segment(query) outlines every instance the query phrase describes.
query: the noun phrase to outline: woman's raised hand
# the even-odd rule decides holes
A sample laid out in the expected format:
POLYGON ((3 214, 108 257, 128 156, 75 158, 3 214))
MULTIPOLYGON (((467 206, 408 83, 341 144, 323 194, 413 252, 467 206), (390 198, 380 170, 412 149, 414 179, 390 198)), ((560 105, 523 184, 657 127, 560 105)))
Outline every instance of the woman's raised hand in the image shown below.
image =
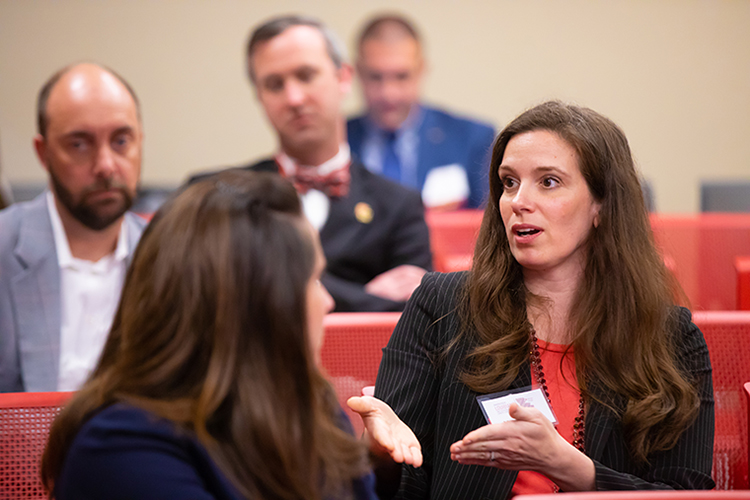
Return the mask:
POLYGON ((402 421, 398 417, 388 405, 379 399, 369 396, 351 397, 346 404, 361 417, 365 426, 365 433, 369 441, 371 450, 378 456, 390 456, 394 462, 406 463, 415 467, 421 466, 422 460, 421 445, 411 429, 402 421))

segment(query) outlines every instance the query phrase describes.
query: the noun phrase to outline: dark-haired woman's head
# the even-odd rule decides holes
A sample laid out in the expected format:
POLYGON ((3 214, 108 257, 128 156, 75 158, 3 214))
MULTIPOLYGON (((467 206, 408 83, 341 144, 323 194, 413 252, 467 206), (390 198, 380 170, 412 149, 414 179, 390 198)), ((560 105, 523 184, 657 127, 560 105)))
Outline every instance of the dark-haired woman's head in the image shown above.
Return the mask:
POLYGON ((556 321, 575 351, 576 373, 580 389, 587 394, 587 380, 592 379, 629 400, 623 419, 631 423, 625 433, 632 452, 643 461, 654 450, 668 449, 695 416, 698 402, 696 391, 680 372, 669 333, 674 327, 674 301, 681 292, 655 247, 641 187, 626 136, 611 120, 590 109, 553 101, 536 106, 518 116, 500 133, 494 145, 490 169, 490 199, 487 204, 462 305, 464 323, 476 331, 481 345, 469 355, 471 368, 462 378, 476 392, 494 392, 505 389, 528 359, 530 309, 535 310, 538 318, 549 312, 548 286, 534 287, 542 281, 572 291, 570 305, 556 321), (496 332, 506 332, 499 340, 496 332))
POLYGON ((211 413, 233 389, 239 372, 248 370, 266 376, 281 368, 306 371, 309 362, 307 308, 308 285, 314 272, 319 272, 322 258, 317 236, 302 215, 299 199, 293 187, 277 175, 229 171, 190 186, 158 211, 142 238, 133 260, 123 291, 121 305, 115 320, 112 340, 105 353, 110 363, 128 365, 128 380, 143 390, 154 390, 154 397, 185 397, 198 392, 211 413))
POLYGON ((512 257, 507 235, 512 233, 511 228, 505 228, 500 208, 501 200, 510 196, 506 189, 513 188, 512 180, 505 186, 506 176, 501 171, 509 144, 518 145, 526 139, 543 137, 558 144, 560 148, 572 153, 571 161, 582 178, 596 213, 590 216, 584 243, 585 263, 607 259, 621 250, 621 242, 627 240, 634 232, 646 237, 648 233, 648 217, 638 177, 626 138, 621 129, 610 120, 591 109, 550 101, 534 107, 518 116, 499 135, 495 142, 490 168, 490 198, 485 216, 486 224, 493 234, 491 238, 483 239, 477 252, 493 254, 506 260, 512 257))
POLYGON ((321 373, 317 363, 323 335, 323 316, 333 308, 333 301, 319 280, 325 264, 318 236, 301 211, 300 201, 293 185, 276 174, 238 171, 225 171, 186 188, 157 211, 143 235, 130 266, 112 329, 94 374, 55 423, 44 459, 44 477, 49 487, 58 475, 65 453, 80 425, 98 408, 119 401, 138 406, 193 432, 221 468, 245 496, 317 498, 338 488, 368 468, 362 446, 338 425, 341 414, 332 389, 321 373))

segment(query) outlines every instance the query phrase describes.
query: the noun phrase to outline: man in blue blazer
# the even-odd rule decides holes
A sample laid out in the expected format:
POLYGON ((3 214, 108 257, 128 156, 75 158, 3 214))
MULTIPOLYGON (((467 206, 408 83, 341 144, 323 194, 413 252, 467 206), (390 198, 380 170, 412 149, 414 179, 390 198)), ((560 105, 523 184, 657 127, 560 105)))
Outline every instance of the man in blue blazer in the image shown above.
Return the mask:
POLYGON ((94 64, 78 64, 60 70, 43 86, 38 99, 38 133, 34 140, 37 156, 49 175, 49 189, 31 201, 12 205, 0 213, 0 392, 75 390, 86 378, 98 359, 117 305, 126 269, 145 224, 144 220, 127 211, 132 204, 140 174, 142 142, 142 130, 137 98, 127 83, 111 71, 94 64))
POLYGON ((368 110, 367 114, 348 120, 348 139, 353 153, 372 171, 383 175, 413 189, 421 191, 425 206, 435 208, 475 208, 483 205, 488 191, 487 167, 494 131, 490 125, 450 114, 442 110, 420 104, 420 92, 424 66, 419 36, 410 22, 399 16, 381 16, 370 21, 359 38, 357 69, 368 110))

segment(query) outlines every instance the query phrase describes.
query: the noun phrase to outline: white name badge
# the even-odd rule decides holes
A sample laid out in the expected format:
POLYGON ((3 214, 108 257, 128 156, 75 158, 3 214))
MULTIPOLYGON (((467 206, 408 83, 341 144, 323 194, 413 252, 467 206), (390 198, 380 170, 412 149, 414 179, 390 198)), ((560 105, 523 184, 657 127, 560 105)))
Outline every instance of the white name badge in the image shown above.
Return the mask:
POLYGON ((509 421, 513 419, 509 414, 509 408, 512 403, 516 403, 520 406, 525 407, 536 408, 551 422, 556 425, 557 421, 555 416, 543 393, 541 388, 532 389, 524 388, 517 390, 503 392, 480 396, 476 398, 486 419, 489 424, 495 424, 509 421))

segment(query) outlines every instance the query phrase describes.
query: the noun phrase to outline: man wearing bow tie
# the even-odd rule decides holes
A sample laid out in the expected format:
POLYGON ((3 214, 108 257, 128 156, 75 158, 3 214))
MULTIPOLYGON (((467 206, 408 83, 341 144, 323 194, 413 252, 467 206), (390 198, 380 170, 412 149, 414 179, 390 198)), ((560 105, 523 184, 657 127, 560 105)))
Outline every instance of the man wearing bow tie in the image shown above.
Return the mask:
POLYGON ((250 38, 247 51, 248 71, 256 93, 279 139, 279 151, 274 157, 242 168, 260 171, 274 171, 290 179, 300 194, 306 216, 319 231, 328 266, 323 282, 336 302, 335 311, 379 311, 400 310, 431 264, 428 230, 424 220, 424 210, 419 194, 370 172, 357 159, 352 158, 346 138, 346 128, 341 105, 351 86, 353 70, 345 61, 339 45, 329 30, 316 20, 297 16, 285 16, 268 21, 255 29, 250 38))

